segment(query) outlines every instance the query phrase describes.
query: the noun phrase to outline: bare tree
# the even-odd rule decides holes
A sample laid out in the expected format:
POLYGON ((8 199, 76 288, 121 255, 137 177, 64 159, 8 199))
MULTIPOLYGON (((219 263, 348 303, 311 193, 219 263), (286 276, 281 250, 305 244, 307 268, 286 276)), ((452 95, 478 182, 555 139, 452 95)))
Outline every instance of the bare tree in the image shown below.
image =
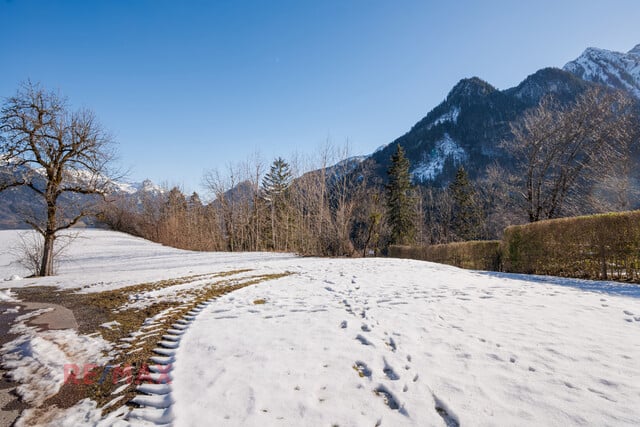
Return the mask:
POLYGON ((43 253, 39 273, 40 277, 53 274, 54 243, 59 232, 73 226, 82 218, 95 212, 85 206, 78 205, 69 210, 66 195, 104 195, 110 184, 108 167, 113 158, 112 139, 102 128, 93 112, 87 109, 70 111, 67 100, 54 92, 49 92, 37 84, 27 82, 17 91, 16 95, 7 99, 2 108, 0 119, 0 154, 7 167, 0 178, 0 191, 18 187, 28 187, 42 202, 47 214, 42 218, 24 218, 25 222, 43 236, 43 253))
POLYGON ((487 217, 486 217, 484 233, 488 239, 500 239, 505 228, 511 225, 522 224, 527 222, 522 210, 518 208, 516 198, 513 197, 514 189, 518 189, 519 184, 519 180, 505 168, 494 162, 487 167, 483 176, 477 181, 479 194, 480 198, 484 201, 484 207, 487 217))
POLYGON ((633 102, 620 92, 596 87, 579 96, 575 103, 567 106, 560 105, 551 98, 544 98, 538 106, 526 113, 522 120, 512 125, 513 137, 502 145, 517 160, 519 169, 517 175, 521 178, 520 193, 524 208, 530 222, 548 218, 555 218, 565 213, 571 213, 571 207, 588 196, 591 187, 601 174, 620 163, 634 134, 633 102))

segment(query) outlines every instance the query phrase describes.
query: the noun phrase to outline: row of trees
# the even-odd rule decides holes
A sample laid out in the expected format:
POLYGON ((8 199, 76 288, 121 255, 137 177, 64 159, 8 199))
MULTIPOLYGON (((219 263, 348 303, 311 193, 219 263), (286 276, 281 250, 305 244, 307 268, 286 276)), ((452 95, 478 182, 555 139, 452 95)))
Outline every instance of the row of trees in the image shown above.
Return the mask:
POLYGON ((409 162, 399 144, 385 178, 375 175, 369 160, 350 159, 346 152, 326 146, 314 163, 276 158, 268 170, 258 157, 223 171, 209 171, 203 180, 214 201, 205 205, 195 193, 187 197, 177 187, 160 194, 145 193, 138 200, 123 196, 107 197, 113 175, 109 169, 113 155, 110 138, 89 109, 71 111, 66 99, 29 82, 4 103, 0 117, 0 153, 3 166, 0 176, 0 191, 21 187, 29 189, 39 201, 42 213, 23 219, 42 235, 44 243, 39 275, 52 274, 54 244, 59 232, 73 226, 83 217, 97 212, 86 198, 74 206, 74 195, 102 197, 100 218, 112 227, 168 245, 197 250, 259 251, 264 250, 293 251, 304 254, 346 256, 376 254, 392 243, 425 244, 498 237, 507 225, 574 214, 626 209, 634 198, 631 162, 637 156, 638 126, 636 104, 619 92, 598 88, 583 93, 574 103, 561 105, 548 97, 512 126, 512 137, 501 143, 513 165, 494 165, 473 182, 462 167, 451 184, 445 188, 413 187, 409 162))
POLYGON ((299 173, 303 168, 300 161, 288 162, 282 158, 276 158, 267 170, 258 156, 245 163, 229 167, 226 173, 216 170, 207 173, 203 180, 214 201, 205 205, 195 193, 187 199, 177 187, 158 195, 148 194, 138 201, 124 195, 111 202, 104 211, 102 219, 115 228, 169 245, 196 250, 255 251, 269 250, 298 252, 302 254, 348 256, 378 253, 391 239, 386 222, 386 197, 378 191, 382 184, 364 168, 357 175, 351 172, 360 165, 359 161, 344 155, 342 161, 336 162, 337 150, 327 145, 321 152, 320 165, 303 167, 313 172, 299 173))
MULTIPOLYGON (((192 250, 260 251, 267 250, 292 251, 307 255, 360 256, 380 253, 390 244, 428 244, 481 239, 497 236, 505 226, 515 222, 501 211, 501 221, 491 203, 499 199, 499 190, 491 187, 488 180, 473 183, 462 166, 458 171, 455 180, 446 188, 432 188, 412 185, 410 164, 399 144, 387 172, 386 183, 371 172, 373 165, 345 158, 332 167, 326 166, 298 175, 299 164, 292 165, 282 158, 275 159, 265 174, 263 164, 255 160, 229 168, 225 174, 215 170, 206 174, 205 183, 215 201, 204 205, 196 192, 187 198, 176 186, 162 194, 147 194, 137 201, 126 195, 109 202, 101 218, 114 228, 168 245, 192 250)), ((335 159, 325 153, 321 158, 335 159)))

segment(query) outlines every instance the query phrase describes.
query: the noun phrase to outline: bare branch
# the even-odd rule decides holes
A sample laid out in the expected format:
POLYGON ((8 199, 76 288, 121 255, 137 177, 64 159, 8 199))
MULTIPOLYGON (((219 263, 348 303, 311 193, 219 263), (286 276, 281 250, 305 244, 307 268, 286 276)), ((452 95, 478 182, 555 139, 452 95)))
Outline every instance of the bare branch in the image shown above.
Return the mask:
POLYGON ((84 195, 104 195, 110 182, 108 166, 114 157, 111 147, 113 138, 103 129, 92 111, 84 108, 74 112, 69 110, 67 100, 54 92, 48 92, 38 85, 27 82, 21 86, 16 95, 8 99, 3 106, 0 117, 0 155, 16 178, 6 180, 0 187, 0 191, 13 187, 24 186, 32 189, 41 200, 46 210, 46 221, 41 224, 31 219, 26 222, 45 236, 41 275, 52 274, 53 243, 57 232, 75 226, 82 217, 92 213, 75 205, 73 211, 65 212, 64 205, 69 203, 66 198, 59 197, 65 193, 84 195), (34 164, 39 168, 32 168, 34 164))

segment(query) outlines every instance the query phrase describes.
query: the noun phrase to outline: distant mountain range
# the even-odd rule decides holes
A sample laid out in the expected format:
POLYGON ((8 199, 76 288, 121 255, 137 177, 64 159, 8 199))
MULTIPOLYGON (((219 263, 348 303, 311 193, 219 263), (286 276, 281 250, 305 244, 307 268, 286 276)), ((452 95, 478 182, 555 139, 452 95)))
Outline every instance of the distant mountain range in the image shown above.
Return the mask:
MULTIPOLYGON (((500 142, 509 136, 509 123, 521 117, 526 110, 536 105, 542 97, 551 94, 561 102, 571 101, 587 89, 595 85, 604 85, 623 90, 640 100, 640 44, 626 53, 615 52, 596 48, 588 48, 576 59, 567 63, 563 68, 544 68, 530 75, 515 87, 500 91, 479 77, 463 79, 455 85, 444 100, 417 123, 405 134, 369 155, 349 159, 331 168, 337 172, 352 171, 357 172, 362 165, 369 165, 382 180, 386 179, 386 170, 397 143, 402 145, 411 163, 411 170, 415 182, 427 185, 442 186, 450 182, 459 166, 464 165, 471 178, 481 177, 487 166, 494 162, 509 162, 508 156, 500 147, 500 142)), ((0 228, 14 228, 26 225, 20 220, 19 212, 34 208, 33 196, 28 189, 15 189, 0 194, 0 228)), ((148 180, 141 183, 114 183, 117 192, 136 199, 145 194, 157 194, 163 190, 148 180)), ((230 191, 236 196, 242 195, 244 190, 239 187, 230 191)))
POLYGON ((640 44, 626 53, 615 52, 602 49, 591 48, 586 49, 582 55, 575 60, 566 64, 563 69, 585 80, 606 85, 627 91, 640 99, 640 44))
MULTIPOLYGON (((30 228, 22 218, 29 217, 44 220, 45 207, 42 200, 31 189, 24 187, 17 187, 0 193, 0 229, 30 228)), ((162 194, 164 190, 150 181, 146 180, 140 183, 112 182, 113 193, 128 198, 136 202, 146 195, 152 196, 162 194)), ((96 196, 74 194, 64 196, 65 206, 71 206, 69 215, 75 215, 79 207, 91 204, 95 200, 96 196)), ((79 225, 91 226, 95 224, 95 219, 87 216, 79 225)), ((0 177, 8 173, 9 169, 6 163, 0 162, 0 177)), ((21 170, 14 170, 12 174, 21 174, 21 170)), ((64 215, 64 211, 60 210, 60 214, 64 215)))
POLYGON ((561 102, 571 101, 588 88, 595 85, 604 85, 623 90, 640 100, 640 44, 627 53, 622 53, 593 48, 587 48, 581 56, 566 64, 563 69, 547 68, 540 70, 529 76, 517 86, 504 90, 498 90, 482 79, 475 77, 462 80, 454 86, 444 101, 433 109, 406 133, 391 143, 380 148, 369 156, 377 173, 383 177, 397 144, 401 144, 407 153, 415 182, 438 186, 444 185, 452 180, 458 167, 463 165, 472 178, 480 176, 488 164, 508 160, 505 153, 499 146, 500 142, 509 136, 509 123, 520 118, 526 110, 536 105, 542 97, 551 94, 561 102))

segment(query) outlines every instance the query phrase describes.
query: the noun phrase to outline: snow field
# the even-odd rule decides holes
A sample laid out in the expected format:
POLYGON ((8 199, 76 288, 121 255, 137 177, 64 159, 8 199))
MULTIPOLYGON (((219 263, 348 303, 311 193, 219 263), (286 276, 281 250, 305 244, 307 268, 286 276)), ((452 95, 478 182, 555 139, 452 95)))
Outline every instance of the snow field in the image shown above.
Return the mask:
POLYGON ((640 354, 640 321, 628 322, 630 312, 640 313, 638 300, 587 293, 571 288, 509 280, 434 264, 401 260, 303 260, 298 261, 299 275, 240 290, 212 302, 185 334, 177 351, 173 386, 175 425, 196 426, 204 414, 217 425, 560 425, 603 424, 634 425, 640 418, 640 409, 633 403, 640 401, 640 368, 636 362, 640 354), (266 304, 252 303, 263 298, 266 304))
MULTIPOLYGON (((119 233, 86 229, 71 246, 57 277, 6 281, 12 289, 41 283, 97 293, 129 285, 174 279, 175 285, 131 293, 126 308, 145 309, 154 300, 171 302, 175 306, 148 319, 139 330, 113 344, 112 352, 138 352, 142 343, 155 343, 148 383, 138 386, 135 410, 123 405, 121 390, 115 390, 110 405, 117 410, 102 418, 95 402, 86 398, 68 410, 49 413, 43 425, 172 425, 176 426, 215 425, 340 425, 416 426, 461 425, 637 425, 640 415, 640 300, 632 285, 620 286, 604 283, 466 271, 432 263, 393 259, 333 259, 299 258, 288 254, 198 253, 167 248, 119 233), (253 276, 291 272, 290 276, 253 285, 192 307, 179 298, 197 294, 203 285, 229 271, 237 272, 228 280, 247 281, 253 276), (169 376, 171 384, 154 384, 161 375, 169 376)), ((25 275, 0 246, 0 278, 25 275)), ((68 339, 76 354, 101 347, 80 338, 68 339)), ((0 243, 10 240, 11 232, 0 232, 0 243)), ((73 364, 84 358, 72 355, 67 359, 73 364)), ((23 330, 21 338, 40 335, 23 330)), ((119 328, 112 321, 101 328, 119 328)), ((1 294, 12 299, 13 294, 4 289, 1 294)))

